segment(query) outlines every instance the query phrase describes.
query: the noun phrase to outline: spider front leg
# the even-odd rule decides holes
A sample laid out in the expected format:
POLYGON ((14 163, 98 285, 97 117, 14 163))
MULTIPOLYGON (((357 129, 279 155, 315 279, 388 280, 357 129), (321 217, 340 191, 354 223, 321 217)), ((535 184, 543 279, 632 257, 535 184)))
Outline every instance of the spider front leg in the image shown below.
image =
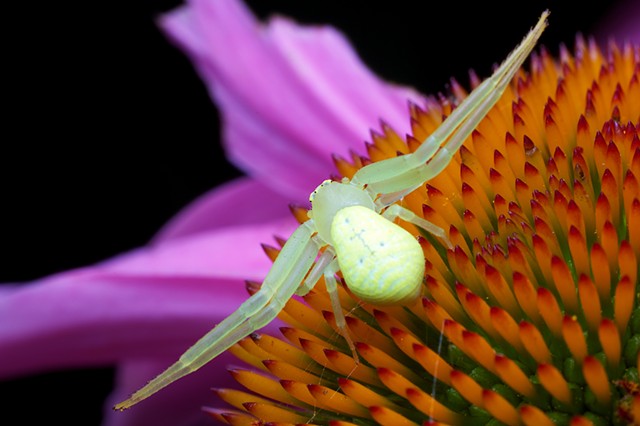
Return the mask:
POLYGON ((145 399, 180 378, 198 369, 248 335, 270 323, 278 314, 300 286, 316 259, 319 250, 318 243, 311 237, 316 233, 314 221, 309 220, 298 227, 287 241, 273 264, 260 289, 248 299, 235 311, 199 340, 180 357, 178 361, 135 393, 128 399, 116 405, 114 409, 123 410, 145 399))
POLYGON ((485 80, 466 97, 434 132, 428 137, 414 153, 388 159, 368 165, 357 171, 351 180, 356 186, 367 187, 372 194, 388 194, 385 200, 385 204, 391 204, 414 190, 428 180, 438 175, 449 163, 462 144, 501 97, 507 87, 530 53, 547 25, 547 18, 550 12, 544 11, 536 25, 496 70, 491 77, 485 80))

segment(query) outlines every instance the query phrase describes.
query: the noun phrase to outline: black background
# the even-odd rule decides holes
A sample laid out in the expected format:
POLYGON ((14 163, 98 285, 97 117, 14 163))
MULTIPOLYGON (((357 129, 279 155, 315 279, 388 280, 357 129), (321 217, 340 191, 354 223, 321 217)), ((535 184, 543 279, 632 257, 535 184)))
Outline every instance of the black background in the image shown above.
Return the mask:
MULTIPOLYGON (((217 184, 242 173, 226 162, 219 144, 219 123, 216 109, 187 59, 168 43, 154 25, 154 17, 178 5, 179 1, 141 1, 21 3, 5 7, 4 71, 2 142, 0 146, 0 246, 3 252, 0 267, 0 282, 22 282, 71 268, 90 264, 146 243, 156 230, 189 201, 217 184)), ((483 2, 468 7, 456 2, 349 2, 309 2, 283 1, 261 2, 256 0, 248 3, 261 18, 275 11, 306 23, 330 23, 345 32, 366 64, 386 79, 413 86, 426 94, 443 90, 452 75, 466 85, 468 68, 473 67, 482 78, 490 74, 492 64, 502 60, 535 22, 543 8, 551 8, 550 25, 541 42, 556 54, 560 41, 572 46, 576 32, 590 33, 615 2, 582 2, 582 6, 536 2, 512 2, 506 7, 483 2)), ((103 400, 111 388, 112 370, 107 366, 101 369, 57 372, 0 383, 0 403, 4 415, 30 405, 29 424, 99 424, 103 400), (79 397, 87 399, 70 409, 67 401, 79 397)))

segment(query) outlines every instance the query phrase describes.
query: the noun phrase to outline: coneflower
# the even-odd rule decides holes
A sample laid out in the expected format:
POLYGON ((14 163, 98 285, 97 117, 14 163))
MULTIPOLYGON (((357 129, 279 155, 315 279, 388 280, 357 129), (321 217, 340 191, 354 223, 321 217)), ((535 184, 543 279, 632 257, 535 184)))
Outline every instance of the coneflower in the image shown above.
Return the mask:
MULTIPOLYGON (((521 71, 508 91, 468 139, 444 172, 404 198, 401 204, 446 230, 455 247, 449 250, 436 239, 407 225, 423 245, 426 267, 423 296, 415 305, 389 308, 366 305, 341 286, 341 302, 361 361, 357 364, 336 327, 330 303, 322 282, 302 300, 291 299, 279 317, 288 324, 281 329, 284 339, 256 333, 233 346, 232 352, 254 369, 232 368, 231 375, 248 390, 216 389, 218 396, 235 408, 206 408, 213 417, 230 424, 299 423, 343 425, 362 424, 618 425, 640 423, 640 384, 639 379, 640 315, 637 286, 640 252, 640 46, 611 44, 604 49, 578 35, 574 53, 562 45, 557 60, 544 49, 532 56, 529 72, 521 71)), ((426 107, 410 106, 412 133, 405 141, 388 126, 373 135, 367 157, 334 158, 340 175, 350 178, 362 165, 414 151, 468 93, 454 80, 449 95, 428 98, 426 107)), ((304 208, 292 209, 299 221, 307 220, 304 208)), ((279 249, 265 246, 268 255, 274 259, 279 249)), ((259 284, 249 283, 249 292, 255 292, 259 284)), ((471 74, 471 87, 480 80, 471 74)))

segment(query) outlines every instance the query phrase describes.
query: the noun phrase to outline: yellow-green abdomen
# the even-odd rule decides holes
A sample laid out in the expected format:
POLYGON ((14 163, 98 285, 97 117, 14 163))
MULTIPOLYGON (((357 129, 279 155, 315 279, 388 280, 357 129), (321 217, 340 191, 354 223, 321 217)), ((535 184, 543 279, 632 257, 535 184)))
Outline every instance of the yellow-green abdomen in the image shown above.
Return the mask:
POLYGON ((341 271, 349 288, 356 296, 369 303, 380 305, 389 305, 414 301, 421 293, 425 267, 425 262, 422 249, 414 236, 370 209, 362 206, 351 206, 342 209, 336 213, 331 226, 331 234, 341 271))

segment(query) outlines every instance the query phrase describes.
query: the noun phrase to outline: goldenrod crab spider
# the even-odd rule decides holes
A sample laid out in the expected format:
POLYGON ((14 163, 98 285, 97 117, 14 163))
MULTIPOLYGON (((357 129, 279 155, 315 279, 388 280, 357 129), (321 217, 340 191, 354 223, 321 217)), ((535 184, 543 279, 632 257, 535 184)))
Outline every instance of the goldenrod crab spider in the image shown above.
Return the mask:
POLYGON ((308 220, 298 227, 284 245, 259 289, 234 312, 198 341, 181 356, 178 361, 123 402, 116 405, 115 409, 125 409, 150 396, 176 380, 200 368, 246 336, 270 323, 294 294, 305 295, 313 288, 320 277, 324 276, 337 324, 357 361, 356 350, 347 330, 345 318, 338 298, 336 274, 340 270, 350 291, 365 302, 377 305, 390 305, 411 302, 421 294, 425 265, 424 255, 418 242, 410 233, 392 222, 398 218, 433 234, 451 247, 445 231, 395 203, 443 170, 466 139, 498 100, 535 45, 545 27, 549 12, 545 10, 536 25, 489 79, 480 84, 422 144, 415 152, 373 163, 362 168, 351 178, 337 182, 328 180, 319 185, 309 197, 312 205, 308 220))

